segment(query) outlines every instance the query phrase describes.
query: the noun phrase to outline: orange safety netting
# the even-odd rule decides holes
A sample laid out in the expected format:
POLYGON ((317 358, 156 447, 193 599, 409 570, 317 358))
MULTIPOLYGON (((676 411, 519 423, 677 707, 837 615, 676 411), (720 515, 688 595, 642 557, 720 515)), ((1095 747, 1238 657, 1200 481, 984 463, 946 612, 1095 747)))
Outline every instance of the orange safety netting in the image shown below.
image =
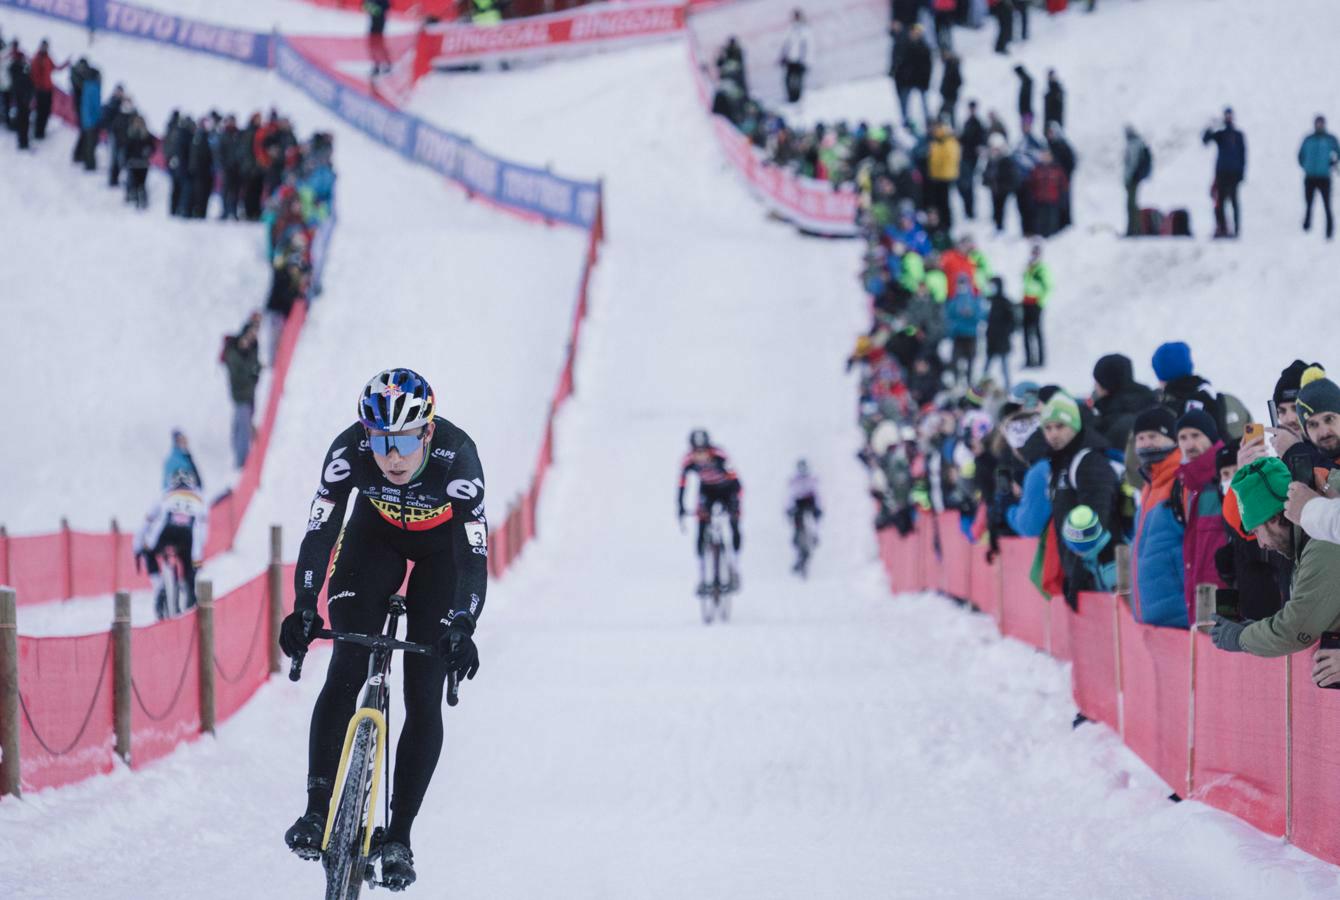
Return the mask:
POLYGON ((1340 744, 1340 690, 1316 688, 1311 679, 1312 652, 1304 652, 1292 656, 1292 824, 1291 839, 1297 846, 1332 863, 1340 863, 1340 830, 1336 826, 1336 814, 1340 807, 1340 755, 1335 751, 1340 744))
POLYGON ((1047 602, 1030 579, 1030 573, 1038 542, 1029 538, 1002 538, 1000 542, 1000 563, 1003 567, 1003 582, 1000 600, 1002 633, 1046 651, 1048 644, 1049 618, 1047 602))
POLYGON ((1136 622, 1126 602, 1116 601, 1117 617, 1120 634, 1123 735, 1125 741, 1178 795, 1186 795, 1188 787, 1189 700, 1191 696, 1191 645, 1189 631, 1152 626, 1136 622))
MULTIPOLYGON (((1067 618, 1068 639, 1073 660, 1072 675, 1072 693, 1079 711, 1090 719, 1104 723, 1116 730, 1120 730, 1115 607, 1120 601, 1112 594, 1082 592, 1078 598, 1078 610, 1067 618)), ((1053 601, 1064 606, 1064 600, 1053 601)))
MULTIPOLYGON (((221 722, 232 716, 259 688, 269 677, 270 648, 268 575, 263 572, 216 602, 214 613, 214 672, 216 721, 221 722)), ((293 595, 292 579, 281 579, 282 596, 281 609, 292 609, 293 595)))

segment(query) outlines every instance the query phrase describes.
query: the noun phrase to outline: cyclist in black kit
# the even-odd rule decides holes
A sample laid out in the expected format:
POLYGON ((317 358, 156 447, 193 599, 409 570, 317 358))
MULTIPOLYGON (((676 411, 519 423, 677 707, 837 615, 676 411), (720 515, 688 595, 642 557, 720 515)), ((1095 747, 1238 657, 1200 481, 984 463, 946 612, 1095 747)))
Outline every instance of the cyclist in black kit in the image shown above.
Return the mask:
MULTIPOLYGON (((335 439, 326 456, 295 573, 296 598, 293 612, 282 622, 280 645, 291 658, 305 654, 312 632, 323 626, 318 615, 308 628, 302 613, 315 611, 326 568, 330 564, 329 613, 333 630, 375 635, 384 627, 389 597, 401 587, 409 561, 415 563, 406 592, 407 641, 437 645, 441 658, 408 654, 403 657, 405 718, 397 748, 390 821, 382 851, 382 878, 394 889, 402 889, 415 881, 409 833, 440 755, 443 737, 441 703, 448 672, 472 679, 480 664, 472 636, 485 599, 487 575, 487 525, 484 513, 484 479, 475 444, 464 431, 434 413, 434 394, 424 378, 403 367, 381 372, 365 385, 358 407, 358 420, 335 439), (359 489, 348 524, 343 523, 347 500, 352 489, 359 489)), ((302 858, 318 859, 344 735, 369 667, 369 649, 337 642, 313 714, 310 733, 307 810, 284 836, 289 847, 302 858)))
MULTIPOLYGON (((684 496, 688 476, 691 472, 697 475, 699 482, 697 512, 698 523, 697 546, 700 574, 699 593, 706 592, 705 554, 707 545, 708 526, 713 508, 719 505, 724 506, 730 517, 733 549, 737 555, 741 546, 740 517, 741 483, 723 451, 713 446, 706 430, 696 429, 690 433, 690 451, 683 461, 677 496, 678 515, 681 525, 686 514, 684 496)), ((738 587, 738 571, 732 562, 730 577, 732 591, 738 587)))

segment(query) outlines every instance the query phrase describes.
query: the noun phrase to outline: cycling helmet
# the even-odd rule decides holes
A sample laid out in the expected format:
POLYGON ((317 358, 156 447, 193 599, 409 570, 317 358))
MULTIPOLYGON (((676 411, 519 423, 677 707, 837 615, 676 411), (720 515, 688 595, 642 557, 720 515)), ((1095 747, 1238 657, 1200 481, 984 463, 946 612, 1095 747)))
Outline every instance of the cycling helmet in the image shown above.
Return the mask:
POLYGON ((701 450, 711 448, 711 442, 707 431, 703 429, 694 429, 689 436, 689 441, 691 449, 696 450, 701 450))
POLYGON ((380 372, 364 386, 358 408, 358 417, 364 426, 388 432, 398 432, 412 430, 432 422, 435 407, 434 394, 426 379, 412 370, 405 368, 395 368, 380 372))

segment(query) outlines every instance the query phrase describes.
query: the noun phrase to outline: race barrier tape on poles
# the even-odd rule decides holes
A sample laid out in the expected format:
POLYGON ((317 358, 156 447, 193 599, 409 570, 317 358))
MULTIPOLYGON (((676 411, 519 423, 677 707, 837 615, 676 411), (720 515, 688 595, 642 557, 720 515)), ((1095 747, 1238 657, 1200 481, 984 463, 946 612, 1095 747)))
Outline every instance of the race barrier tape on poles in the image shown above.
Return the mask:
POLYGON ((891 528, 877 533, 881 557, 894 593, 940 589, 940 584, 968 585, 970 596, 959 596, 986 612, 992 602, 981 582, 995 568, 1001 588, 996 596, 1002 631, 1060 659, 1071 659, 1074 702, 1086 717, 1112 728, 1174 793, 1224 810, 1270 835, 1286 837, 1302 849, 1332 863, 1340 863, 1340 831, 1333 826, 1334 810, 1340 802, 1340 759, 1332 752, 1340 731, 1340 691, 1319 690, 1311 681, 1312 652, 1272 659, 1218 650, 1204 631, 1156 627, 1136 622, 1125 596, 1109 593, 1080 593, 1076 611, 1061 598, 1046 599, 1030 579, 1038 540, 1030 538, 1001 538, 995 564, 986 564, 983 546, 977 544, 965 558, 954 546, 962 534, 955 513, 920 516, 913 532, 904 538, 891 528), (938 571, 940 565, 918 566, 938 532, 946 549, 941 566, 964 566, 964 574, 938 571))

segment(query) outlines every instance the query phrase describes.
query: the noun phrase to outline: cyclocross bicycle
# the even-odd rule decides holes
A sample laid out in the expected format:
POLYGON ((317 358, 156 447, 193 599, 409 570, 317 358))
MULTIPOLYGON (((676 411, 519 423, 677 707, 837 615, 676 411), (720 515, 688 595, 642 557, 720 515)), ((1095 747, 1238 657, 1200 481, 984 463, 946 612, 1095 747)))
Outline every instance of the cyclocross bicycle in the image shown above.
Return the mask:
MULTIPOLYGON (((389 756, 386 751, 390 739, 389 710, 391 658, 393 651, 438 656, 434 646, 397 640, 398 621, 405 613, 405 598, 398 594, 390 597, 388 626, 382 635, 372 636, 321 629, 313 633, 313 638, 347 642, 372 649, 368 674, 359 705, 349 723, 331 801, 321 855, 327 878, 326 900, 353 900, 358 897, 363 883, 382 887, 375 868, 380 852, 385 827, 374 825, 377 797, 383 782, 390 786, 389 756)), ((447 702, 450 707, 458 703, 458 677, 453 671, 448 676, 447 702)), ((289 678, 295 682, 300 678, 304 656, 292 660, 289 678)), ((384 818, 389 821, 389 788, 385 792, 384 818)))
POLYGON ((736 588, 733 555, 725 536, 729 521, 729 514, 723 506, 718 504, 713 506, 707 534, 707 563, 710 568, 709 578, 700 594, 703 622, 710 625, 715 617, 726 623, 730 618, 730 595, 736 588))

